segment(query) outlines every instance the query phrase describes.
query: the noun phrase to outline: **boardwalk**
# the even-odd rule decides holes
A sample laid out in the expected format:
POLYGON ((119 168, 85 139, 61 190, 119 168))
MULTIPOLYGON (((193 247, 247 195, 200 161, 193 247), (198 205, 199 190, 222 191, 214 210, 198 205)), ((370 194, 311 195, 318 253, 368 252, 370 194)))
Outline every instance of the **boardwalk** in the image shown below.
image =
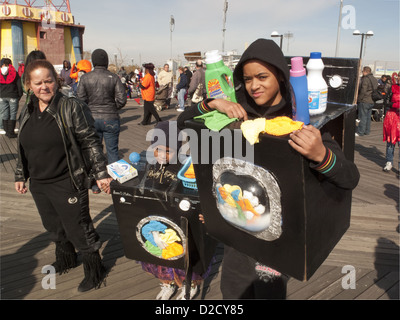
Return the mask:
MULTIPOLYGON (((92 217, 103 242, 101 253, 107 266, 111 268, 106 285, 97 290, 93 290, 86 293, 78 293, 76 289, 83 276, 82 266, 56 278, 56 289, 45 290, 42 286, 42 267, 54 262, 54 245, 43 228, 36 209, 30 194, 20 195, 13 190, 13 174, 16 154, 15 139, 9 139, 3 135, 0 137, 1 211, 1 299, 85 299, 134 300, 153 299, 159 291, 158 281, 144 273, 135 261, 127 259, 124 254, 111 197, 104 194, 90 195, 92 217)), ((399 234, 396 230, 399 222, 399 181, 394 170, 388 174, 381 171, 384 163, 385 145, 382 141, 382 123, 373 122, 370 136, 356 138, 355 153, 355 161, 361 173, 361 179, 359 185, 353 193, 352 216, 350 228, 323 264, 309 281, 303 282, 293 279, 289 280, 287 298, 294 300, 317 299, 373 299, 399 299, 399 234), (342 284, 344 266, 354 266, 356 281, 356 289, 345 289, 342 284)), ((120 144, 121 155, 126 159, 132 151, 140 152, 149 145, 145 140, 146 131, 153 126, 145 127, 136 125, 141 119, 143 110, 134 100, 130 100, 121 113, 122 125, 120 144)), ((216 253, 217 260, 197 299, 221 299, 220 284, 220 262, 223 256, 223 248, 219 246, 216 253)), ((160 113, 165 120, 174 120, 177 116, 176 110, 168 110, 160 113)), ((398 151, 394 161, 398 162, 398 151)))

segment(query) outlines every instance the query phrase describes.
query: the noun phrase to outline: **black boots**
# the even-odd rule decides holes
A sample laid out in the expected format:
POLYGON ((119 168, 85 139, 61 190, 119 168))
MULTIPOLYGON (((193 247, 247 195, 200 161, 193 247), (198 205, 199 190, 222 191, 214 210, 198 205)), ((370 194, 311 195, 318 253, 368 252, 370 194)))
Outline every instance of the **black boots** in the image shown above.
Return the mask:
POLYGON ((16 120, 3 120, 3 127, 6 132, 6 136, 10 138, 16 138, 17 136, 14 131, 16 124, 16 120))
POLYGON ((55 249, 56 261, 52 264, 54 267, 56 272, 60 274, 67 273, 69 269, 74 268, 77 266, 77 255, 75 251, 74 246, 69 242, 61 243, 63 242, 56 242, 56 251, 55 249))
MULTIPOLYGON (((103 282, 106 276, 106 268, 103 266, 99 251, 91 253, 82 253, 82 257, 84 272, 84 278, 80 284, 78 288, 78 292, 84 292, 90 290, 94 288, 99 288, 103 282)), ((52 264, 55 268, 55 271, 60 274, 67 273, 69 269, 74 268, 78 265, 77 260, 77 254, 73 245, 69 242, 56 242, 56 261, 52 264)))
POLYGON ((106 275, 106 270, 102 263, 100 255, 98 251, 91 253, 82 253, 83 264, 84 272, 84 278, 80 284, 78 288, 78 292, 84 292, 96 288, 96 289, 100 287, 104 280, 106 275))

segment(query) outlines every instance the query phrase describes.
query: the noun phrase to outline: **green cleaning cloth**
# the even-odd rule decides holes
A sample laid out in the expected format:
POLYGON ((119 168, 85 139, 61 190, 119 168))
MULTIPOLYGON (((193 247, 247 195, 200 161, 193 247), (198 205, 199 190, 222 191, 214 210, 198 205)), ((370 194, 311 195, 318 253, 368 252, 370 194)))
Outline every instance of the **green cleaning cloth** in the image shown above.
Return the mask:
POLYGON ((222 113, 217 110, 214 110, 214 111, 206 113, 200 116, 197 116, 193 119, 202 119, 205 121, 204 123, 206 127, 213 131, 219 131, 227 125, 233 122, 239 120, 236 118, 229 118, 226 114, 222 113))
POLYGON ((145 246, 148 251, 154 255, 157 256, 161 257, 162 253, 162 249, 159 248, 155 246, 149 241, 148 240, 145 242, 145 246))

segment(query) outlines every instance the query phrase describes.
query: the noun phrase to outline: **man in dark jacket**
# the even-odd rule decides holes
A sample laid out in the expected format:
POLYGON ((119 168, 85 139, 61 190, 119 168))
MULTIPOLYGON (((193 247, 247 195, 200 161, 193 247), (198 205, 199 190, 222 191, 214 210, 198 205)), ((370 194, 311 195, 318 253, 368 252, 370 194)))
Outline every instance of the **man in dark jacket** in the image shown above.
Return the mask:
POLYGON ((374 105, 374 101, 372 99, 372 94, 373 90, 377 88, 378 82, 372 74, 371 72, 371 68, 366 65, 363 69, 362 74, 363 74, 360 81, 360 85, 358 95, 358 107, 357 105, 358 113, 358 117, 360 121, 357 129, 356 136, 368 135, 370 132, 371 117, 372 109, 374 105))
POLYGON ((1 60, 0 67, 1 67, 0 82, 0 134, 6 134, 10 138, 16 138, 17 136, 14 132, 15 127, 19 101, 23 94, 21 82, 20 78, 10 59, 6 58, 1 60))
POLYGON ((182 112, 184 111, 185 103, 185 96, 187 92, 188 82, 187 77, 184 71, 184 67, 179 67, 178 70, 180 74, 176 88, 177 92, 179 108, 178 106, 177 110, 178 112, 182 112))
POLYGON ((200 102, 204 99, 206 98, 205 81, 205 72, 203 66, 203 64, 201 60, 197 60, 199 61, 196 61, 196 70, 193 75, 191 79, 188 91, 188 97, 189 95, 192 99, 192 105, 200 102))
POLYGON ((117 74, 114 74, 107 70, 108 64, 108 54, 102 49, 96 49, 92 54, 92 62, 94 70, 83 75, 80 80, 77 93, 77 97, 87 103, 95 121, 95 128, 101 140, 104 138, 107 154, 109 164, 119 160, 118 149, 120 126, 120 117, 118 111, 125 106, 127 99, 125 88, 117 74))

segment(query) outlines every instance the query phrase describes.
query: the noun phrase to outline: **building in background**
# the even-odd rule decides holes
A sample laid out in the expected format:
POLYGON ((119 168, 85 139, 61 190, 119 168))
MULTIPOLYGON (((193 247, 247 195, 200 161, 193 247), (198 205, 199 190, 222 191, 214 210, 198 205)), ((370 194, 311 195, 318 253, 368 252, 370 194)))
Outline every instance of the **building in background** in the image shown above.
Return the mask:
POLYGON ((49 61, 56 65, 62 64, 64 60, 68 60, 74 63, 82 59, 83 47, 83 35, 85 27, 75 23, 68 0, 0 0, 0 25, 1 29, 0 38, 0 58, 6 57, 11 59, 16 66, 19 61, 25 61, 26 56, 33 50, 40 50, 44 52, 49 61))

